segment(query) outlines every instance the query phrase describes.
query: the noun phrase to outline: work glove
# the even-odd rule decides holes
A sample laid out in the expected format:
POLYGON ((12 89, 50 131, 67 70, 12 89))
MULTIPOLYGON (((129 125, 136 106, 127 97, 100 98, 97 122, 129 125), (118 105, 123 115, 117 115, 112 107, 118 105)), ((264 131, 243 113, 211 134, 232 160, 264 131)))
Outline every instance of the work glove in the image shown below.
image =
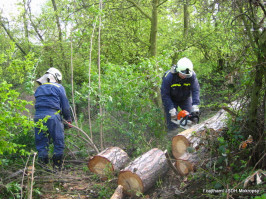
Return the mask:
POLYGON ((169 110, 170 116, 171 114, 171 119, 177 119, 177 112, 175 108, 171 108, 173 109, 169 110))
POLYGON ((199 113, 199 109, 198 105, 193 105, 192 108, 192 113, 195 113, 197 116, 199 113))
POLYGON ((72 124, 71 126, 72 121, 67 121, 67 123, 64 123, 64 127, 65 129, 69 129, 73 127, 72 124))

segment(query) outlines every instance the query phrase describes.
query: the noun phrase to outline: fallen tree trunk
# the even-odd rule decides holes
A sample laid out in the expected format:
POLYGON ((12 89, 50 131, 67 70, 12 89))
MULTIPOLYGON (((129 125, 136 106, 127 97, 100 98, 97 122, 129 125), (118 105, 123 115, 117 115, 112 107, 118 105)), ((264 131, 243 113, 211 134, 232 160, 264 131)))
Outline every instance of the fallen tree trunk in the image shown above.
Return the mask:
POLYGON ((124 189, 124 193, 134 197, 137 193, 144 193, 154 185, 157 180, 161 177, 167 172, 169 168, 165 154, 163 151, 157 148, 154 148, 144 154, 133 161, 124 169, 120 171, 118 178, 118 185, 122 185, 124 189))
POLYGON ((99 175, 104 178, 109 173, 117 172, 121 169, 126 166, 126 165, 130 160, 126 152, 121 149, 118 147, 110 147, 108 148, 96 155, 91 158, 88 163, 88 167, 90 170, 90 171, 99 175))
POLYGON ((177 159, 186 153, 188 147, 190 146, 194 149, 197 150, 202 143, 202 139, 205 139, 208 134, 208 131, 211 131, 212 133, 216 133, 222 130, 226 126, 225 122, 226 116, 226 111, 222 109, 221 110, 217 112, 217 114, 201 123, 194 126, 189 129, 186 130, 173 137, 172 142, 172 152, 173 156, 177 159))

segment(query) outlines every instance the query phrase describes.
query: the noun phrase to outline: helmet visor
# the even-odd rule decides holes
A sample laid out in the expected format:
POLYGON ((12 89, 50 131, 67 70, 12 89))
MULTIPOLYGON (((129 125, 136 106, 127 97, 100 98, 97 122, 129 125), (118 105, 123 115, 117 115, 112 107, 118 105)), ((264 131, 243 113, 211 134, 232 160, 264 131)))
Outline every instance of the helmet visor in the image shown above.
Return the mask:
POLYGON ((48 82, 48 78, 49 78, 48 74, 46 74, 44 75, 35 81, 39 84, 40 85, 41 85, 48 82))
POLYGON ((192 73, 189 69, 185 69, 187 70, 179 71, 180 74, 186 78, 188 78, 192 77, 192 73))

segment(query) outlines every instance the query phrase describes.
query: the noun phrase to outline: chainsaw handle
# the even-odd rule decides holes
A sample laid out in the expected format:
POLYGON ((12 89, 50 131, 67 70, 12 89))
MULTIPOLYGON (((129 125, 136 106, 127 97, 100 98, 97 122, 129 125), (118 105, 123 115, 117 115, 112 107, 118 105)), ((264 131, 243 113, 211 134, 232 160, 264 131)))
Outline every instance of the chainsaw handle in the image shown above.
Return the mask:
POLYGON ((180 125, 185 126, 187 125, 187 122, 188 122, 188 115, 180 120, 180 125), (183 122, 185 123, 183 124, 183 122), (185 121, 185 122, 184 121, 185 121))

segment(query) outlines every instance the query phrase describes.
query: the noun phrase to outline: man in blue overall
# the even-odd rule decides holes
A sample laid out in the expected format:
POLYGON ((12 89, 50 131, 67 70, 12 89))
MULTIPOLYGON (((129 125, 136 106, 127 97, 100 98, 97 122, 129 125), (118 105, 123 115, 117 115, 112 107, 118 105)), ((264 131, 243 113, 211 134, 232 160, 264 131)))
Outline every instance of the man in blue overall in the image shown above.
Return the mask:
POLYGON ((199 100, 200 89, 199 84, 194 71, 193 70, 193 64, 188 58, 184 57, 179 60, 176 65, 172 66, 171 70, 168 70, 164 75, 162 81, 161 90, 161 94, 162 100, 164 107, 166 116, 168 133, 166 134, 169 136, 173 136, 177 134, 178 125, 170 121, 175 118, 176 118, 177 114, 177 110, 178 106, 183 110, 189 111, 189 113, 193 112, 197 113, 199 110, 200 98, 199 100))
POLYGON ((60 84, 62 80, 62 75, 60 71, 55 68, 51 68, 45 73, 46 74, 37 80, 40 85, 35 92, 34 96, 36 100, 35 105, 35 111, 34 121, 36 122, 40 119, 44 119, 45 117, 50 116, 47 121, 43 124, 47 127, 47 131, 43 131, 36 127, 35 130, 35 142, 38 153, 38 158, 40 163, 44 166, 49 162, 48 154, 49 148, 49 141, 52 139, 54 145, 53 160, 53 164, 54 170, 61 170, 64 150, 64 126, 62 122, 62 115, 65 120, 69 122, 68 128, 72 127, 71 126, 71 116, 69 103, 66 95, 64 87, 60 84))

